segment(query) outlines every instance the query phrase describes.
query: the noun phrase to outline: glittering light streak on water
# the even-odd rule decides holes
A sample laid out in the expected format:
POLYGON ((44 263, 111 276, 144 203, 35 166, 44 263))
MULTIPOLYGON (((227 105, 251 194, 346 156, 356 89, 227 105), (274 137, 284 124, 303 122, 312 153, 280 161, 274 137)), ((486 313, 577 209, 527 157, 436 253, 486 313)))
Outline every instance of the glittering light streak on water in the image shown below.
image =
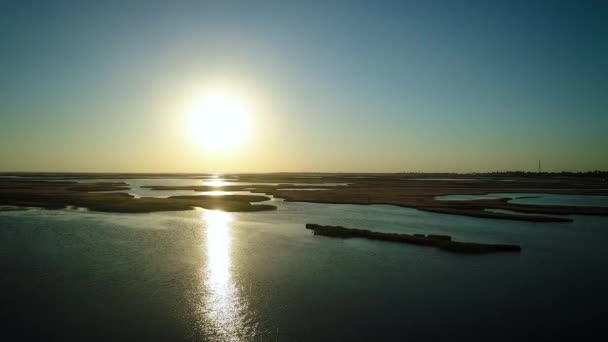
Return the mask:
POLYGON ((207 226, 207 239, 206 243, 207 255, 207 265, 204 274, 208 295, 206 299, 206 317, 215 327, 223 339, 233 341, 239 340, 240 306, 239 294, 232 277, 232 269, 231 250, 232 240, 230 223, 232 219, 232 215, 226 212, 214 210, 205 210, 202 217, 207 226))

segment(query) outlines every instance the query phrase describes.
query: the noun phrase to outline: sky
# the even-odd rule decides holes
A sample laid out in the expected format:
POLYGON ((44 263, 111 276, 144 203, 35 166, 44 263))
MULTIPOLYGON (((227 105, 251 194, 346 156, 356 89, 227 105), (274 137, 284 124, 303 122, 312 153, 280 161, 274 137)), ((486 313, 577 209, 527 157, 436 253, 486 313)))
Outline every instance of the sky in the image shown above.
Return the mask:
POLYGON ((539 159, 546 171, 608 170, 608 2, 560 1, 188 1, 0 1, 0 171, 147 172, 471 172, 537 169, 539 159), (201 146, 192 135, 187 117, 205 94, 218 88, 246 104, 251 122, 247 136, 230 150, 216 151, 201 146))

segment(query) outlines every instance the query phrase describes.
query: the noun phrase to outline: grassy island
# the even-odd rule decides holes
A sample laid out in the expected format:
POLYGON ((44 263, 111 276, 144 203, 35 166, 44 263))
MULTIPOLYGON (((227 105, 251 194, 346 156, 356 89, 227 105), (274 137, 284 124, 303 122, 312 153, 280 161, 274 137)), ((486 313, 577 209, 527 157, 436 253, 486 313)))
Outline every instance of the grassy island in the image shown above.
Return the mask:
POLYGON ((253 205, 254 202, 261 202, 271 199, 267 196, 255 195, 203 196, 174 196, 166 198, 143 197, 138 199, 128 193, 120 192, 106 192, 128 190, 129 186, 125 183, 90 183, 35 181, 0 181, 0 205, 5 205, 27 207, 38 207, 48 209, 62 209, 69 206, 84 207, 92 211, 124 213, 145 213, 163 211, 171 211, 190 210, 196 207, 234 212, 273 210, 277 207, 267 204, 259 204, 253 205))
POLYGON ((451 236, 430 234, 426 235, 422 234, 411 234, 390 233, 376 232, 365 229, 348 228, 339 226, 326 226, 308 223, 305 228, 311 230, 317 235, 340 238, 363 238, 371 240, 376 240, 411 244, 434 247, 447 251, 456 253, 475 254, 502 252, 521 252, 521 247, 517 245, 499 244, 487 244, 467 242, 457 242, 452 240, 451 236))

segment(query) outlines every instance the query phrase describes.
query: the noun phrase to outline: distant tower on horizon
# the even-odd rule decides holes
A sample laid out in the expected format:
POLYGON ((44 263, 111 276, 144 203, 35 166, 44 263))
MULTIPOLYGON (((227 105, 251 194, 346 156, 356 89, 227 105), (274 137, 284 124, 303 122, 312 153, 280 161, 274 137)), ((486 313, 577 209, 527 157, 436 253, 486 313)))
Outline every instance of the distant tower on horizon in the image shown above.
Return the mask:
POLYGON ((540 175, 542 172, 541 164, 541 160, 539 158, 538 167, 538 174, 540 175))

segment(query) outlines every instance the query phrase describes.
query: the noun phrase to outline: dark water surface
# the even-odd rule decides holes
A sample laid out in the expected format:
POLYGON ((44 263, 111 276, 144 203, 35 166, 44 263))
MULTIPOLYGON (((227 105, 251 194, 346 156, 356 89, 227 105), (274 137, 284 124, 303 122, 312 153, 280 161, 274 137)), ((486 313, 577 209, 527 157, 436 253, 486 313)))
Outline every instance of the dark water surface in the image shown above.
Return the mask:
POLYGON ((527 223, 436 214, 389 206, 363 206, 273 202, 278 206, 277 212, 235 213, 202 210, 147 214, 104 214, 71 210, 53 211, 39 210, 0 212, 0 299, 4 334, 22 339, 55 340, 117 340, 320 341, 421 340, 444 339, 525 340, 588 336, 602 328, 608 304, 608 218, 573 216, 573 223, 527 223), (450 234, 457 240, 521 244, 522 254, 456 255, 431 248, 357 239, 344 240, 313 236, 303 225, 310 222, 397 232, 450 234))

